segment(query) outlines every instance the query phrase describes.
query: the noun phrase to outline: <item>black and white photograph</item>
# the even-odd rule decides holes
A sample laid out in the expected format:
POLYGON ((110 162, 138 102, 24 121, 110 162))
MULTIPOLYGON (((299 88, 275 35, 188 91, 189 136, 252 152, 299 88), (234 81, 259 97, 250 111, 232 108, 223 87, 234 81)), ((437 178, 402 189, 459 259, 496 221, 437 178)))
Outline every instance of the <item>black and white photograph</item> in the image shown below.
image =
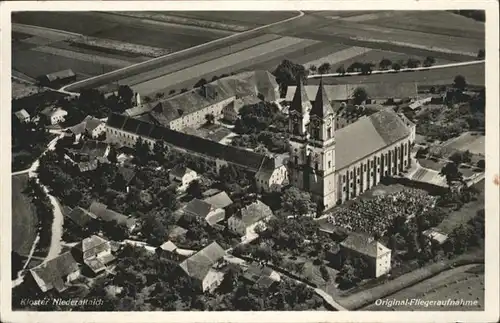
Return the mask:
POLYGON ((247 313, 273 312, 277 320, 287 320, 332 321, 349 311, 365 313, 358 321, 382 320, 380 311, 395 319, 395 312, 419 311, 417 315, 399 313, 398 321, 498 321, 498 276, 498 209, 500 186, 498 154, 498 2, 478 1, 477 7, 436 6, 383 9, 351 3, 349 11, 286 1, 269 9, 259 0, 233 10, 206 3, 179 2, 169 10, 168 4, 150 5, 145 2, 121 1, 87 2, 81 9, 76 2, 50 2, 16 2, 2 7, 2 141, 2 172, 2 297, 2 307, 14 315, 30 314, 29 321, 47 313, 78 312, 67 315, 74 322, 83 321, 87 312, 122 314, 106 321, 129 322, 125 312, 156 312, 198 313, 200 320, 217 320, 217 313, 238 312, 224 319, 235 323, 247 313))

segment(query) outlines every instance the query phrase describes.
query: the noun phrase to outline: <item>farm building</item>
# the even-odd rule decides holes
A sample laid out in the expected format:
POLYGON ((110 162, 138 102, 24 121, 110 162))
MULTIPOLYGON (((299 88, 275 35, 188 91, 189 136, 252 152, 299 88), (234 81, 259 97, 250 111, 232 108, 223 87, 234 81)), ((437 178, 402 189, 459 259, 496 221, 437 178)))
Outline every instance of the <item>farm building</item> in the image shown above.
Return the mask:
POLYGON ((272 191, 278 191, 284 186, 288 184, 288 171, 286 165, 286 155, 278 155, 273 157, 265 157, 260 167, 255 176, 256 185, 259 191, 262 190, 267 192, 272 191))
POLYGON ((368 271, 370 272, 370 276, 374 277, 378 277, 388 273, 391 268, 391 250, 372 238, 360 233, 351 233, 345 240, 340 243, 339 255, 341 258, 341 262, 345 259, 359 257, 365 260, 368 266, 368 271))
POLYGON ((221 246, 215 242, 212 243, 185 260, 180 264, 180 268, 184 271, 185 274, 192 278, 195 284, 199 285, 199 286, 203 292, 210 292, 216 289, 222 281, 224 277, 224 272, 221 271, 218 265, 223 259, 225 252, 221 246))
POLYGON ((254 264, 253 264, 244 270, 242 277, 243 279, 251 284, 253 288, 258 288, 258 289, 262 288, 269 289, 275 285, 280 282, 281 278, 279 274, 275 271, 268 267, 254 264))
POLYGON ((186 190, 190 183, 198 178, 198 174, 193 170, 182 165, 177 165, 173 168, 172 168, 169 174, 170 181, 174 183, 178 183, 179 185, 177 189, 180 191, 182 191, 186 190))
POLYGON ((15 117, 22 123, 26 123, 30 121, 30 116, 28 112, 24 109, 22 109, 14 113, 15 117))
POLYGON ((256 226, 264 220, 269 218, 273 216, 271 209, 265 204, 259 200, 253 203, 248 205, 240 210, 235 214, 228 219, 228 226, 230 230, 242 236, 249 234, 253 234, 256 226))
POLYGON ((69 83, 77 81, 76 80, 76 75, 71 69, 68 69, 64 70, 48 74, 41 76, 38 79, 41 85, 50 87, 55 88, 57 88, 69 83))
MULTIPOLYGON (((335 101, 342 102, 348 102, 353 99, 354 91, 358 88, 364 88, 368 96, 368 99, 366 103, 384 103, 388 101, 393 101, 418 98, 417 83, 410 82, 412 83, 375 83, 353 84, 323 85, 326 97, 331 102, 335 101)), ((318 91, 319 85, 307 85, 302 86, 308 98, 314 98, 318 91)), ((288 86, 285 98, 285 101, 291 102, 293 100, 297 86, 288 86)))
POLYGON ((31 276, 39 287, 42 292, 46 292, 54 289, 58 292, 61 292, 67 289, 68 283, 76 279, 80 276, 80 269, 78 264, 70 252, 66 252, 30 270, 31 276))
POLYGON ((239 98, 233 101, 224 107, 222 112, 223 114, 223 119, 227 121, 232 122, 234 123, 239 117, 239 112, 244 106, 257 104, 258 103, 262 101, 255 96, 248 96, 243 98, 239 98))
POLYGON ((42 117, 47 124, 54 125, 65 121, 65 118, 67 115, 69 113, 61 108, 55 107, 51 106, 53 107, 48 107, 42 110, 40 113, 42 117))
POLYGON ((155 123, 169 128, 175 130, 180 130, 186 127, 196 127, 206 122, 205 116, 212 113, 216 119, 224 117, 224 109, 226 106, 226 117, 232 120, 237 116, 233 102, 238 99, 243 99, 235 105, 237 110, 239 105, 246 102, 254 102, 261 99, 269 102, 273 102, 279 99, 279 95, 278 86, 273 75, 266 71, 253 71, 233 75, 213 81, 202 86, 157 102, 146 104, 127 110, 126 115, 143 118, 145 114, 155 123), (233 108, 227 107, 232 105, 233 108))
POLYGON ((129 231, 133 231, 136 226, 136 222, 135 220, 115 211, 111 210, 105 204, 98 202, 94 201, 89 208, 88 211, 96 216, 99 220, 107 222, 115 221, 119 224, 127 227, 129 231))
POLYGON ((196 217, 194 218, 204 219, 209 225, 213 225, 224 220, 225 218, 225 211, 221 208, 216 208, 211 204, 207 202, 195 198, 190 201, 183 209, 184 214, 186 214, 196 217))
POLYGON ((233 202, 230 198, 226 192, 221 192, 214 195, 208 197, 204 199, 204 201, 210 204, 214 207, 223 209, 232 204, 233 202))
POLYGON ((73 253, 76 259, 78 260, 88 267, 93 274, 96 275, 101 273, 105 271, 108 266, 115 260, 115 256, 112 254, 112 250, 110 242, 96 235, 92 235, 91 237, 88 237, 83 240, 74 247, 73 248, 73 253))

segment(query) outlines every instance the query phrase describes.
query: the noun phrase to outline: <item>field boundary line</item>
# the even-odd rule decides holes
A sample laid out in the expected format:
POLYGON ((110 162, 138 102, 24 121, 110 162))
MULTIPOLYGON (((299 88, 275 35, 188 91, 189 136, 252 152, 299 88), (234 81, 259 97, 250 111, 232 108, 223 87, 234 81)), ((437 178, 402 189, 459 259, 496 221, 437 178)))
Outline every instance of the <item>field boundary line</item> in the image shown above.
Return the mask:
POLYGON ((361 72, 332 73, 324 74, 318 74, 308 75, 307 78, 312 79, 316 78, 329 77, 355 76, 360 75, 365 75, 367 76, 375 74, 387 74, 392 73, 392 74, 404 72, 427 71, 425 70, 441 69, 454 67, 465 66, 480 64, 484 64, 486 60, 475 60, 473 61, 463 62, 444 64, 440 65, 436 65, 428 67, 404 68, 397 71, 393 69, 381 70, 375 70, 368 74, 364 74, 361 72))
POLYGON ((221 38, 217 39, 185 49, 146 61, 135 64, 96 76, 70 84, 63 86, 58 90, 68 93, 77 94, 65 90, 68 88, 75 86, 79 84, 100 78, 100 77, 112 75, 131 68, 145 65, 149 64, 153 62, 159 61, 168 57, 181 54, 197 49, 202 48, 205 46, 221 42, 246 34, 252 33, 272 26, 290 21, 304 16, 304 12, 299 10, 299 14, 293 17, 289 18, 276 22, 249 30, 238 33, 233 34, 226 37, 221 38))

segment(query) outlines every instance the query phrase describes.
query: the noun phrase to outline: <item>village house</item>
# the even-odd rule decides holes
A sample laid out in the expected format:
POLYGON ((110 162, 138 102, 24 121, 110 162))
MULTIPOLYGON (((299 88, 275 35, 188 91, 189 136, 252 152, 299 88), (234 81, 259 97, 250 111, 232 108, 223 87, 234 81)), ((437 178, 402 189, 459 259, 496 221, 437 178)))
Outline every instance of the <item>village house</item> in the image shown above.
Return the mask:
POLYGON ((267 192, 274 191, 280 191, 282 187, 288 185, 288 171, 286 165, 286 155, 278 155, 273 157, 266 157, 264 158, 261 166, 257 172, 255 176, 256 185, 258 190, 267 192))
POLYGON ((195 198, 190 201, 183 209, 184 214, 187 214, 199 219, 204 219, 208 224, 212 226, 224 220, 225 218, 225 212, 223 209, 214 207, 214 206, 202 200, 195 198))
POLYGON ((275 271, 268 267, 256 264, 252 264, 243 270, 242 278, 253 286, 251 287, 259 290, 264 289, 269 290, 274 286, 281 281, 280 275, 275 271))
POLYGON ((70 252, 66 252, 36 267, 30 269, 31 276, 39 287, 42 292, 46 292, 54 289, 58 292, 61 292, 67 289, 69 283, 80 277, 80 269, 78 264, 70 252))
POLYGON ((193 170, 189 168, 182 165, 176 165, 175 167, 171 169, 169 174, 169 178, 172 183, 176 183, 179 185, 177 188, 178 191, 185 191, 191 182, 197 179, 198 178, 198 174, 193 170))
POLYGON ((74 142, 78 142, 84 134, 90 138, 95 139, 104 134, 106 130, 106 126, 105 122, 104 122, 99 119, 92 116, 87 116, 83 121, 67 129, 66 132, 69 136, 74 136, 74 142))
POLYGON ((233 203, 233 202, 230 198, 226 192, 220 192, 216 194, 208 197, 204 199, 205 202, 210 204, 211 205, 215 208, 224 209, 233 203))
POLYGON ((83 240, 73 248, 73 252, 76 260, 77 259, 84 264, 91 271, 93 275, 97 275, 105 271, 108 266, 115 260, 115 256, 112 253, 112 248, 110 242, 96 235, 92 235, 91 237, 88 237, 83 240))
POLYGON ((183 261, 185 257, 184 257, 177 252, 178 247, 171 241, 170 240, 164 243, 156 249, 156 254, 160 257, 168 259, 177 262, 183 261))
POLYGON ((97 221, 97 217, 93 214, 85 209, 78 206, 72 209, 66 209, 62 214, 81 230, 85 232, 94 225, 92 223, 97 221))
POLYGON ((28 112, 24 109, 22 109, 14 113, 15 117, 19 120, 20 123, 28 123, 30 120, 30 116, 28 112))
POLYGON ((213 292, 221 283, 224 277, 224 273, 221 269, 222 263, 225 253, 224 249, 220 245, 213 241, 212 243, 190 257, 184 260, 180 265, 180 267, 184 273, 193 279, 194 283, 198 285, 203 292, 213 292))
POLYGON ((255 229, 259 224, 264 226, 264 220, 271 218, 273 214, 270 208, 265 204, 259 200, 258 200, 253 203, 248 205, 240 210, 235 214, 228 219, 228 225, 229 229, 238 234, 242 236, 252 236, 256 234, 255 229))
POLYGON ((376 278, 388 273, 391 269, 391 250, 373 238, 364 234, 358 233, 350 233, 346 239, 340 243, 340 249, 339 253, 341 258, 341 262, 350 257, 360 257, 366 262, 371 276, 376 278))
POLYGON ((137 224, 135 220, 124 215, 118 212, 108 209, 107 205, 96 201, 94 201, 89 208, 89 212, 95 215, 97 219, 106 222, 116 221, 118 224, 123 225, 127 228, 130 233, 135 229, 137 224))
POLYGON ((61 108, 51 106, 44 109, 40 112, 41 115, 44 120, 47 124, 54 125, 65 121, 65 118, 67 115, 69 113, 61 108))

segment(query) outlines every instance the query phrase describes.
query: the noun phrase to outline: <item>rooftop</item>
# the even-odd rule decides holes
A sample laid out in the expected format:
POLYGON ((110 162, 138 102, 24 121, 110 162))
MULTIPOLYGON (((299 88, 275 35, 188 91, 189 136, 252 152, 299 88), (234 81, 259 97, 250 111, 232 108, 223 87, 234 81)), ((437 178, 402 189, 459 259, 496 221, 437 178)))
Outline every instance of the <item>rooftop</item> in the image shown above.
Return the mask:
POLYGON ((18 119, 22 119, 23 120, 30 117, 29 113, 24 109, 22 109, 16 112, 15 113, 15 114, 18 119))
MULTIPOLYGON (((215 158, 221 159, 254 170, 258 170, 264 157, 263 155, 250 151, 232 146, 220 144, 216 142, 198 137, 189 135, 163 127, 153 125, 143 121, 135 120, 137 125, 141 124, 145 127, 151 127, 149 134, 143 136, 156 140, 162 140, 171 145, 194 152, 215 158)), ((108 119, 107 126, 110 127, 125 130, 124 126, 131 119, 127 116, 116 114, 111 114, 108 119)), ((138 125, 136 129, 126 130, 133 133, 137 133, 138 125)))
POLYGON ((207 202, 195 198, 190 201, 185 207, 184 211, 197 216, 205 218, 211 211, 213 208, 213 206, 207 202))
MULTIPOLYGON (((404 83, 374 83, 352 84, 324 85, 325 94, 329 101, 345 101, 351 99, 356 88, 360 87, 365 89, 370 99, 384 99, 391 98, 400 99, 417 97, 417 87, 416 83, 410 82, 406 82, 404 83)), ((316 97, 319 85, 305 85, 303 91, 307 94, 307 98, 311 100, 316 97)), ((296 86, 288 86, 285 101, 292 101, 296 90, 296 86)))
POLYGON ((97 216, 97 217, 106 222, 115 221, 119 224, 126 225, 129 229, 135 224, 135 220, 115 211, 108 209, 106 205, 102 203, 94 201, 90 206, 89 211, 97 216))
POLYGON ((68 113, 64 110, 58 107, 54 107, 52 105, 51 107, 47 107, 39 113, 49 118, 54 116, 59 115, 67 114, 68 113))
POLYGON ((341 129, 337 130, 335 133, 337 151, 341 151, 341 154, 336 154, 335 167, 339 170, 359 160, 410 135, 410 130, 396 113, 390 109, 386 109, 373 114, 369 116, 365 116, 341 129))
POLYGON ((65 69, 67 70, 63 70, 48 74, 45 75, 46 78, 51 82, 55 81, 55 80, 67 78, 76 76, 76 74, 70 69, 65 69))
POLYGON ((378 257, 386 253, 392 251, 386 247, 379 242, 368 236, 364 234, 356 233, 350 233, 346 239, 339 244, 343 247, 371 257, 378 257))
POLYGON ((213 207, 218 208, 224 208, 232 204, 233 202, 230 198, 226 192, 221 192, 217 194, 204 199, 204 201, 212 205, 213 207))
POLYGON ((180 178, 187 174, 188 173, 194 171, 189 168, 183 165, 177 165, 171 169, 170 172, 171 175, 176 177, 180 178))
POLYGON ((83 228, 86 228, 89 222, 96 218, 95 215, 80 207, 76 207, 68 213, 64 213, 65 216, 71 219, 74 223, 83 228))
POLYGON ((247 227, 261 220, 273 215, 271 209, 265 204, 259 200, 255 201, 255 202, 248 205, 240 210, 235 216, 239 217, 247 227))
POLYGON ((159 247, 159 248, 163 250, 164 251, 172 252, 176 250, 177 248, 177 247, 172 241, 168 241, 164 243, 159 247))
POLYGON ((62 291, 66 289, 65 282, 65 277, 70 274, 77 271, 79 269, 78 264, 71 254, 70 252, 66 252, 30 270, 34 278, 41 290, 45 292, 54 288, 58 291, 62 291))
POLYGON ((214 264, 215 264, 221 259, 223 259, 225 252, 220 245, 216 242, 212 242, 212 243, 190 257, 182 262, 180 266, 189 276, 198 280, 202 281, 208 273, 214 264))
POLYGON ((91 237, 87 237, 82 241, 82 245, 83 259, 94 257, 100 253, 107 250, 110 250, 110 246, 109 241, 106 240, 96 235, 92 235, 91 237))

